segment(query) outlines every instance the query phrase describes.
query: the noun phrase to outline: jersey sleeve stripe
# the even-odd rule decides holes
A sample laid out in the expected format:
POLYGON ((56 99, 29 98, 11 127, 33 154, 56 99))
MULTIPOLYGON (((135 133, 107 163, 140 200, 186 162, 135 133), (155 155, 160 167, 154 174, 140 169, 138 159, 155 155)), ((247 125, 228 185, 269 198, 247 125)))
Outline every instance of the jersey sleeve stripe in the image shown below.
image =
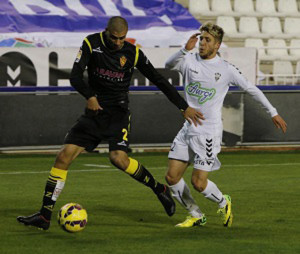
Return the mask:
POLYGON ((136 66, 139 56, 139 48, 140 47, 136 46, 136 53, 135 57, 134 66, 136 66))
POLYGON ((88 39, 86 37, 84 40, 87 44, 89 47, 91 54, 92 52, 92 48, 90 43, 88 39))
POLYGON ((100 33, 100 38, 103 45, 106 47, 103 37, 103 32, 100 33))

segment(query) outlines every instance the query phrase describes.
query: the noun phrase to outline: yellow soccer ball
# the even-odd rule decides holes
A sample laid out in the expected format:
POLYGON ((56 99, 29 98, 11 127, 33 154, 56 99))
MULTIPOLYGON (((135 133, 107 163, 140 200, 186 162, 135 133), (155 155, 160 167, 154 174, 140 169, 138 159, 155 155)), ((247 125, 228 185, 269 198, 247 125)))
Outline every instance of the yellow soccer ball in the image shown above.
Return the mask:
POLYGON ((79 232, 83 230, 87 224, 88 218, 86 210, 79 204, 75 203, 69 203, 65 205, 59 210, 58 217, 58 223, 62 229, 66 230, 65 231, 74 233, 75 232, 79 232))

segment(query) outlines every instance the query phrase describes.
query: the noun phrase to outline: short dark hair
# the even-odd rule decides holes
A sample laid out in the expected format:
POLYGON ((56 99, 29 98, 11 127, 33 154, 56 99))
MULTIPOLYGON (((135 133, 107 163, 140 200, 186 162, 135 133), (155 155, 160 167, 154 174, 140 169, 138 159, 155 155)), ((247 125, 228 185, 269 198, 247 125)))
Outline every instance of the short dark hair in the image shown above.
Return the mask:
POLYGON ((221 27, 210 22, 206 22, 208 23, 205 23, 199 28, 200 32, 206 31, 207 32, 213 36, 217 41, 221 43, 223 39, 224 34, 224 30, 221 27))
POLYGON ((127 20, 120 16, 115 16, 110 18, 107 24, 107 29, 111 31, 112 30, 119 32, 126 30, 127 32, 128 28, 128 25, 127 20))

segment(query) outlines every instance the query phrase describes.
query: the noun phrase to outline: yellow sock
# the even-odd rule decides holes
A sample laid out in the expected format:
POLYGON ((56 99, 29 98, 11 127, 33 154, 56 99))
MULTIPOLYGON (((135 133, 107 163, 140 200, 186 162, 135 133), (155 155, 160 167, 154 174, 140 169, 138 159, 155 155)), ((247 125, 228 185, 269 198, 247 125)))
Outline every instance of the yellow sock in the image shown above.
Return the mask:
POLYGON ((67 172, 69 171, 60 169, 53 167, 52 166, 50 173, 49 178, 53 180, 54 180, 58 181, 56 180, 64 181, 66 180, 67 174, 67 172))
POLYGON ((125 171, 127 173, 130 175, 134 175, 138 169, 139 168, 139 164, 138 161, 134 160, 136 159, 129 158, 129 162, 130 161, 129 165, 125 171))

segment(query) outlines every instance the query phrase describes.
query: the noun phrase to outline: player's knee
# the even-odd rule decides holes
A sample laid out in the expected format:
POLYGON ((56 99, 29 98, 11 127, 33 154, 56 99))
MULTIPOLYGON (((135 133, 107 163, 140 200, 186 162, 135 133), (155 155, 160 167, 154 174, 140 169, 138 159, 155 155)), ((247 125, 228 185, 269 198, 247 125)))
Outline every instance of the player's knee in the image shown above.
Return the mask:
POLYGON ((67 153, 64 151, 60 151, 56 158, 55 165, 55 167, 62 169, 68 169, 68 168, 72 161, 72 156, 71 156, 67 153))
POLYGON ((84 149, 83 147, 80 147, 76 145, 66 144, 68 145, 64 145, 58 154, 55 162, 54 167, 67 170, 70 165, 72 162, 84 149))
POLYGON ((201 178, 192 178, 191 182, 195 190, 200 191, 198 192, 203 192, 205 190, 207 183, 207 179, 201 178))
POLYGON ((119 164, 119 157, 117 153, 113 152, 112 151, 109 155, 109 159, 111 163, 115 166, 118 166, 115 164, 119 164))
POLYGON ((110 162, 116 167, 124 171, 126 170, 129 165, 129 159, 126 153, 125 154, 125 155, 116 151, 111 151, 109 155, 110 162))
POLYGON ((180 179, 179 177, 174 176, 167 173, 165 176, 165 179, 169 186, 170 185, 174 185, 178 183, 180 179))

